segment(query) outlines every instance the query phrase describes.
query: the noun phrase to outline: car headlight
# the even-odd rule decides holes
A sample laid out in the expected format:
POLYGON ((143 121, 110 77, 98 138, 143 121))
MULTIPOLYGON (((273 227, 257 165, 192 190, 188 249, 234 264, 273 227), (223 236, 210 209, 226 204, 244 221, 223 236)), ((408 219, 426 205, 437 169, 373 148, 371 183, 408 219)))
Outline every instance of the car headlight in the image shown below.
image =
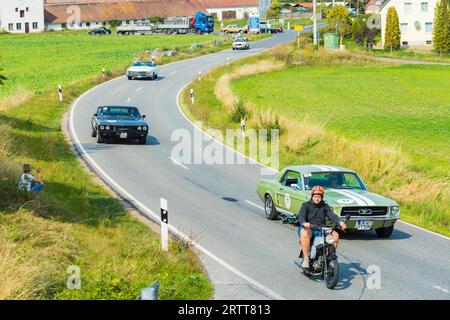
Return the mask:
POLYGON ((138 131, 141 131, 142 129, 141 125, 140 127, 139 125, 137 128, 138 131))
POLYGON ((100 130, 104 130, 106 128, 102 125, 98 128, 100 128, 100 130))
POLYGON ((110 126, 106 126, 105 128, 106 130, 110 130, 110 126))
POLYGON ((399 216, 400 212, 400 210, 399 206, 392 206, 390 209, 390 215, 393 216, 399 216))
POLYGON ((145 125, 143 128, 144 131, 147 131, 148 129, 147 125, 146 127, 145 125))
POLYGON ((334 242, 334 238, 332 234, 327 234, 329 235, 326 235, 325 239, 326 243, 331 244, 335 243, 334 242))

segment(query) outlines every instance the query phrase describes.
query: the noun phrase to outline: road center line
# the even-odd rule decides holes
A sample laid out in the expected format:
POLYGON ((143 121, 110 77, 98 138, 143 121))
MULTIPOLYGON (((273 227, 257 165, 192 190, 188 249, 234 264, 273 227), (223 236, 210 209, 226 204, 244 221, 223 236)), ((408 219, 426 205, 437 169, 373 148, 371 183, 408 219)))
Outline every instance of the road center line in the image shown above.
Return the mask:
POLYGON ((140 87, 136 89, 136 92, 138 92, 144 88, 142 87, 140 87))
POLYGON ((130 96, 127 100, 127 103, 130 103, 131 102, 131 98, 130 96))
POLYGON ((450 294, 449 290, 439 286, 433 286, 433 288, 438 290, 447 294, 450 294))

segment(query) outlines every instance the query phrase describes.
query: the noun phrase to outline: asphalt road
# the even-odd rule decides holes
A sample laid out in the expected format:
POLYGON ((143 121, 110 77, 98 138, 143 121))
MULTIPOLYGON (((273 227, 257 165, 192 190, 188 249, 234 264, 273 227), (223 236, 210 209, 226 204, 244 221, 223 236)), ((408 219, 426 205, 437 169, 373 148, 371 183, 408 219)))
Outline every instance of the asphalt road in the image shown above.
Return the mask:
MULTIPOLYGON (((433 234, 401 222, 397 223, 391 239, 378 239, 374 232, 349 234, 341 242, 338 254, 341 266, 341 280, 335 290, 328 290, 321 281, 305 278, 293 262, 299 251, 296 229, 266 219, 256 192, 256 184, 261 175, 261 166, 248 161, 244 164, 180 164, 170 159, 173 149, 180 141, 172 139, 173 134, 185 134, 201 136, 201 132, 181 114, 177 105, 177 96, 180 90, 197 76, 200 70, 204 73, 212 68, 226 63, 227 58, 233 59, 260 52, 277 44, 293 40, 296 32, 287 32, 254 44, 250 51, 235 52, 231 50, 163 66, 157 81, 128 81, 124 76, 108 82, 86 93, 77 100, 72 107, 69 119, 69 126, 72 138, 83 157, 98 174, 119 193, 137 206, 149 217, 159 217, 160 197, 167 198, 169 207, 169 222, 173 231, 182 233, 193 239, 208 273, 215 286, 215 299, 450 299, 450 239, 433 234), (150 133, 146 146, 130 143, 97 144, 90 134, 90 118, 97 106, 106 104, 137 105, 150 122, 150 133), (376 286, 378 274, 381 286, 376 286)), ((211 142, 193 143, 193 148, 203 148, 209 144, 221 148, 221 143, 211 142)), ((236 155, 228 150, 229 155, 236 155)))

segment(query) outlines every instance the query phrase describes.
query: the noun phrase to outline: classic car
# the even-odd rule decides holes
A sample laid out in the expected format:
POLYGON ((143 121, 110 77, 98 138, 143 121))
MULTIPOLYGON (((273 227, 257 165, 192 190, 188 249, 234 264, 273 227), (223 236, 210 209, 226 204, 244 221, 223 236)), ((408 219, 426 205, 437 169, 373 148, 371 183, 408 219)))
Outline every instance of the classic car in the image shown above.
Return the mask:
POLYGON ((325 191, 324 201, 332 207, 335 212, 343 221, 346 215, 351 215, 347 225, 348 229, 366 231, 375 230, 379 237, 390 237, 393 231, 395 222, 399 219, 400 208, 397 202, 385 197, 368 191, 361 178, 352 170, 340 167, 324 165, 303 165, 288 167, 282 170, 272 179, 260 179, 257 186, 257 194, 264 203, 266 217, 271 220, 282 219, 293 219, 298 213, 303 202, 310 200, 312 188, 317 185, 324 187, 325 191))
POLYGON ((245 49, 249 49, 250 47, 250 43, 247 38, 240 37, 236 37, 238 38, 235 38, 232 44, 232 49, 234 50, 245 49))
POLYGON ((159 66, 157 66, 154 62, 150 61, 135 61, 126 71, 126 75, 128 78, 128 80, 137 79, 150 79, 152 80, 157 79, 159 71, 159 66))
POLYGON ((91 123, 92 137, 96 137, 98 143, 105 142, 105 139, 111 139, 115 138, 124 140, 129 139, 138 139, 140 144, 146 144, 146 139, 149 131, 149 127, 145 120, 144 121, 145 115, 140 115, 138 108, 127 106, 99 106, 91 119, 91 123))
POLYGON ((248 27, 242 27, 238 25, 229 25, 221 29, 221 32, 223 32, 227 34, 230 33, 247 33, 248 31, 248 27))
POLYGON ((89 31, 88 34, 93 35, 102 35, 111 34, 111 30, 104 27, 99 27, 101 28, 96 28, 89 31))

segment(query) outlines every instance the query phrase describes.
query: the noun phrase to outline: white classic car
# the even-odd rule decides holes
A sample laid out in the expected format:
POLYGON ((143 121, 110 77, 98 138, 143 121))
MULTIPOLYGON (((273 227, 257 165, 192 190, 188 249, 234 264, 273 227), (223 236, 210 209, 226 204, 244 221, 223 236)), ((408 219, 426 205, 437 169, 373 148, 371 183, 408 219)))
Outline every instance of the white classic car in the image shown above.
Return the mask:
POLYGON ((159 66, 157 66, 154 62, 150 61, 149 62, 143 61, 135 61, 126 71, 126 76, 127 76, 129 80, 136 79, 150 79, 152 80, 157 79, 159 71, 159 66))

